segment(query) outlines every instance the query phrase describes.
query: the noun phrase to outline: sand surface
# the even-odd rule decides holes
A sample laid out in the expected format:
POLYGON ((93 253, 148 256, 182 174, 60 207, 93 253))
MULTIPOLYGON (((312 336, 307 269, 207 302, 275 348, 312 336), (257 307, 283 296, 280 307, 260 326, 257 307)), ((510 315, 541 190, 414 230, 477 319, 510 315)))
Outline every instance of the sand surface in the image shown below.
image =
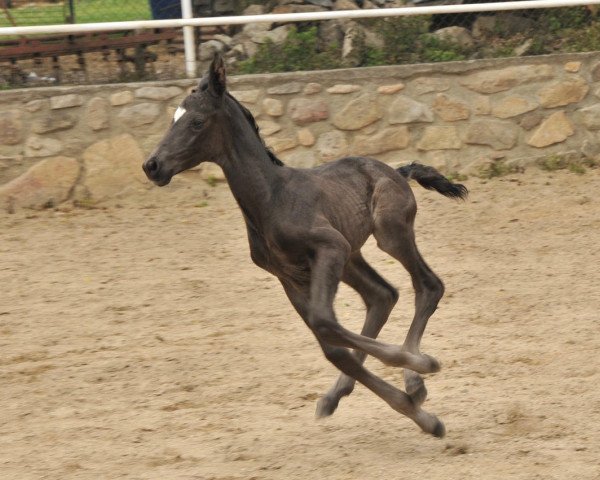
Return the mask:
MULTIPOLYGON (((286 299, 276 280, 250 263, 243 221, 226 185, 209 186, 188 176, 167 187, 92 210, 62 208, 57 211, 0 213, 0 479, 210 479, 219 480, 280 479, 524 479, 600 479, 600 170, 577 174, 533 170, 525 174, 488 181, 467 180, 472 197, 462 204, 414 186, 420 208, 417 220, 417 237, 423 256, 445 282, 447 293, 429 324, 421 347, 443 363, 442 372, 427 376, 429 397, 424 407, 444 420, 448 434, 441 440, 426 435, 366 389, 359 386, 331 418, 314 420, 315 401, 338 376, 286 299)), ((413 312, 413 292, 406 272, 370 242, 363 251, 372 264, 401 291, 399 302, 380 338, 401 344, 413 312)), ((341 322, 356 331, 363 321, 363 308, 357 294, 342 286, 335 305, 341 322)), ((402 371, 369 359, 367 366, 395 385, 402 385, 402 371)))

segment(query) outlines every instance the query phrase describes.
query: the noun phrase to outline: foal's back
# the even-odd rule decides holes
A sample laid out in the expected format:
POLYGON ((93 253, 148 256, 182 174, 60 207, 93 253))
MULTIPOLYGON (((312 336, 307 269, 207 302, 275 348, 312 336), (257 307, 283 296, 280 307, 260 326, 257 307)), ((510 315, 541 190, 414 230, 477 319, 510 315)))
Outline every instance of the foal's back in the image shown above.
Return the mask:
POLYGON ((377 212, 383 209, 396 209, 399 215, 414 215, 416 205, 413 193, 406 180, 393 168, 377 160, 366 157, 346 157, 336 161, 324 164, 315 168, 306 170, 294 170, 289 178, 290 184, 284 191, 293 193, 294 198, 287 198, 293 210, 292 215, 301 221, 299 213, 311 211, 314 215, 310 223, 323 222, 341 232, 351 245, 353 251, 359 249, 374 231, 374 218, 377 212), (383 198, 385 205, 381 205, 383 198))

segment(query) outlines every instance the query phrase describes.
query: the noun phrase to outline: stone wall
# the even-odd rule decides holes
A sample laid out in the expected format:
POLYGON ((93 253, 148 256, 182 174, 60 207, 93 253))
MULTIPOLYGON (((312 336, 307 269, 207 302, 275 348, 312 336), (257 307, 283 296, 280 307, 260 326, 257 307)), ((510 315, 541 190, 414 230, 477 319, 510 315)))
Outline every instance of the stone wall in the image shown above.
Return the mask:
MULTIPOLYGON (((545 157, 567 154, 593 158, 600 152, 600 53, 580 54, 327 71, 229 77, 229 90, 255 114, 267 143, 285 162, 293 166, 308 167, 346 155, 370 155, 394 165, 416 160, 434 166, 447 173, 478 174, 491 166, 523 167, 545 157)), ((74 199, 96 202, 150 187, 139 166, 168 127, 177 106, 195 81, 181 80, 171 82, 74 87, 57 87, 0 92, 0 208, 43 207, 74 199)))

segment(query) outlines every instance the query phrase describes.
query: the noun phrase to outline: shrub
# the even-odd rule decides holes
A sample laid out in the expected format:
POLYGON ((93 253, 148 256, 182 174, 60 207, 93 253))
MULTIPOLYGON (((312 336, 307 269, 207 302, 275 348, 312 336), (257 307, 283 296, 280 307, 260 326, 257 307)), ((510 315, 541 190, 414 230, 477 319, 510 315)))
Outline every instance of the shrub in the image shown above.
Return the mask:
POLYGON ((419 61, 419 51, 421 48, 421 37, 429 32, 429 28, 431 19, 429 16, 419 16, 417 17, 394 17, 381 20, 376 20, 372 22, 372 28, 376 31, 380 32, 383 38, 384 44, 382 54, 386 64, 398 64, 413 63, 419 61))
POLYGON ((300 30, 293 26, 283 44, 276 44, 271 41, 261 45, 256 55, 249 59, 240 63, 237 71, 244 74, 268 72, 279 72, 338 68, 342 65, 340 48, 336 45, 329 46, 327 50, 319 51, 318 44, 317 27, 310 27, 304 30, 300 30))
MULTIPOLYGON (((569 7, 523 12, 531 21, 531 27, 517 33, 502 23, 497 24, 497 31, 474 47, 467 48, 446 40, 441 39, 431 34, 432 16, 416 16, 358 20, 358 24, 378 34, 382 40, 383 46, 378 48, 364 44, 364 38, 358 40, 351 62, 352 66, 369 66, 453 61, 474 58, 507 57, 515 55, 515 49, 527 45, 526 55, 536 55, 560 52, 600 51, 600 20, 587 8, 569 7)), ((348 66, 348 62, 341 58, 341 45, 322 46, 319 40, 316 26, 300 28, 293 27, 284 43, 279 46, 271 42, 260 46, 257 54, 253 58, 239 63, 237 73, 251 73, 276 72, 340 68, 348 66)))

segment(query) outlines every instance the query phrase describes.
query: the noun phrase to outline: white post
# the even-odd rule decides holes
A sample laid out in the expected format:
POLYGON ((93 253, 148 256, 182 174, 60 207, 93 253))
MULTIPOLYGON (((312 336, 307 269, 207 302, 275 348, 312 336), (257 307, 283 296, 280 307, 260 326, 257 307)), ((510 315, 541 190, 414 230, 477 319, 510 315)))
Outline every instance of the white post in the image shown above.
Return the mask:
MULTIPOLYGON (((196 77, 196 57, 194 33, 194 27, 189 25, 183 27, 185 62, 186 77, 191 78, 196 77)), ((182 19, 189 19, 193 18, 193 13, 191 0, 181 0, 182 19)))

